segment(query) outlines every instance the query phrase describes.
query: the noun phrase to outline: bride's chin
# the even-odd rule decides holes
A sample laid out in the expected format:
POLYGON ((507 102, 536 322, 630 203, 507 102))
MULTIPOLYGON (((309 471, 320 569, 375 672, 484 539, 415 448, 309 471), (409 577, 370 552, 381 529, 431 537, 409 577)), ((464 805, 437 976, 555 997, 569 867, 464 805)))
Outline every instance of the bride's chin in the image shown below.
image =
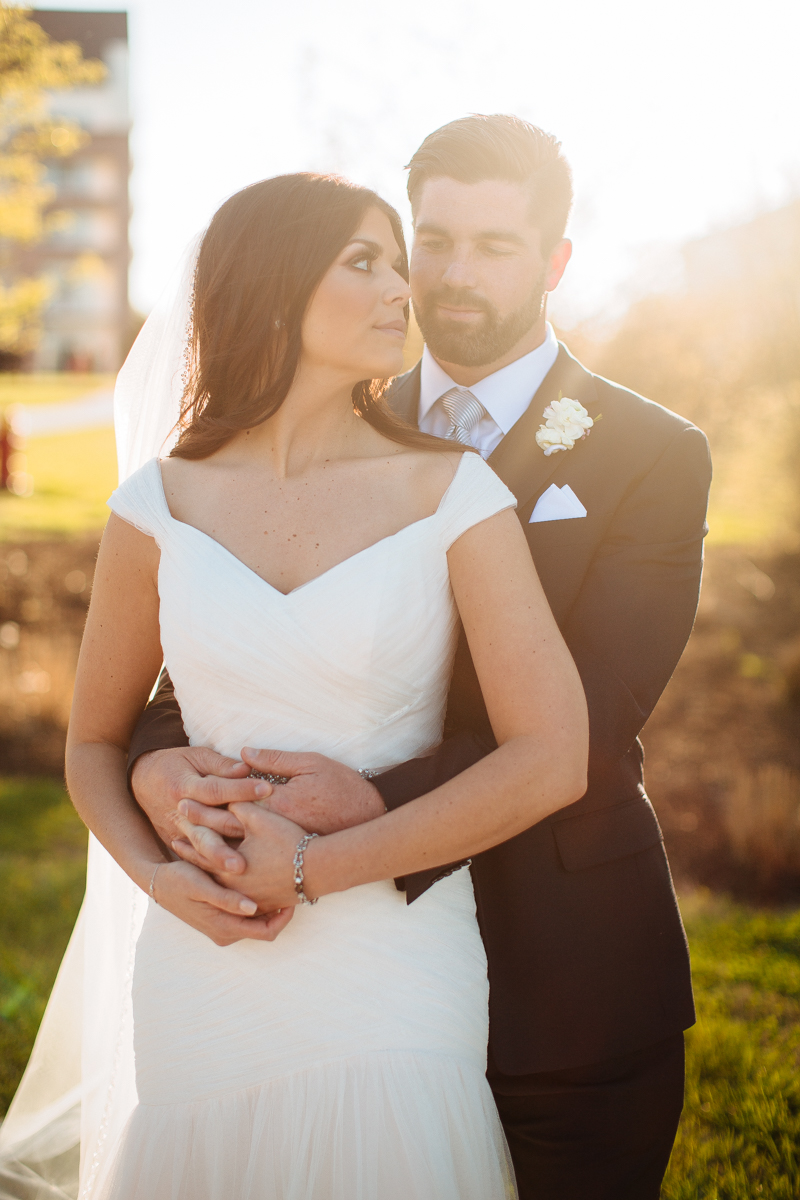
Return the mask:
POLYGON ((371 379, 376 380, 391 379, 404 371, 404 362, 402 348, 401 346, 396 353, 366 362, 359 368, 361 372, 359 380, 371 379))

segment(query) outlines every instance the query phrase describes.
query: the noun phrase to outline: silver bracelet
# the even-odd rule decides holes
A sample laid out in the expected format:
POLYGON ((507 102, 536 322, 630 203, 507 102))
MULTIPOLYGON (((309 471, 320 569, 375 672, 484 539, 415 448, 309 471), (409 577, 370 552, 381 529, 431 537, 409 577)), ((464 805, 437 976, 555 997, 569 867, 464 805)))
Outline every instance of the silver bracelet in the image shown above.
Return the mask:
POLYGON ((304 892, 304 853, 310 841, 320 835, 312 833, 304 836, 298 844, 293 859, 295 891, 302 904, 308 904, 312 905, 318 903, 318 898, 310 899, 304 892))
POLYGON ((157 905, 158 903, 154 893, 154 885, 157 872, 160 867, 165 864, 161 863, 156 865, 148 889, 149 896, 157 905))

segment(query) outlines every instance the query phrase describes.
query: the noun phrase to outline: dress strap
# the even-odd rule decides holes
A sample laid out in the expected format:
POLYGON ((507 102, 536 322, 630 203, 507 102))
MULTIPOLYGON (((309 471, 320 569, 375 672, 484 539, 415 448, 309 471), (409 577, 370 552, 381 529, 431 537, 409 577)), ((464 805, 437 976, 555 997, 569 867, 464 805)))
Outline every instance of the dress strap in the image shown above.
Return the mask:
POLYGON ((107 503, 115 514, 145 534, 154 538, 160 547, 168 532, 173 519, 170 514, 164 493, 159 460, 155 458, 150 460, 125 480, 112 494, 107 503))
POLYGON ((440 533, 445 551, 468 529, 503 510, 516 507, 516 500, 513 494, 477 453, 465 452, 462 457, 451 485, 444 497, 438 512, 440 533))

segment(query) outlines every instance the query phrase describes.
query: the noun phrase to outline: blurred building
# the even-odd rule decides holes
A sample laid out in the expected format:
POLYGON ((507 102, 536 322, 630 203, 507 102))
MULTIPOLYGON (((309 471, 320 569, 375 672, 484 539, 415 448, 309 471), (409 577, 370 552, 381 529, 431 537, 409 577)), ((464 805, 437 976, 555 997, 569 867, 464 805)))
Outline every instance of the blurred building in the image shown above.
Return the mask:
POLYGON ((44 332, 32 363, 34 369, 117 370, 126 348, 130 321, 128 294, 129 155, 128 46, 126 12, 34 10, 31 15, 53 40, 78 42, 86 58, 100 58, 109 72, 101 85, 51 93, 51 110, 80 124, 91 136, 86 145, 70 159, 53 159, 48 165, 48 178, 57 191, 51 210, 66 213, 62 223, 42 242, 24 252, 24 269, 31 274, 45 274, 55 287, 44 317, 44 332))

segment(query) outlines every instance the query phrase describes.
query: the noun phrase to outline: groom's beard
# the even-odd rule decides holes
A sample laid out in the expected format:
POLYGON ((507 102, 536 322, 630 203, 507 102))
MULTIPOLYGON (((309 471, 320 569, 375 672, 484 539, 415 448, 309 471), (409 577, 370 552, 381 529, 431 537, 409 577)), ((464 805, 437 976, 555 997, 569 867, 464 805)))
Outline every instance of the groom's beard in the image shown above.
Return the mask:
POLYGON ((506 355, 531 328, 541 315, 545 292, 545 273, 541 274, 524 304, 505 318, 501 318, 495 307, 486 299, 467 289, 438 288, 428 293, 421 304, 414 303, 414 313, 425 342, 433 355, 443 361, 467 367, 485 366, 506 355), (466 328, 460 323, 442 316, 438 310, 439 304, 468 308, 482 312, 484 316, 481 321, 466 328))

